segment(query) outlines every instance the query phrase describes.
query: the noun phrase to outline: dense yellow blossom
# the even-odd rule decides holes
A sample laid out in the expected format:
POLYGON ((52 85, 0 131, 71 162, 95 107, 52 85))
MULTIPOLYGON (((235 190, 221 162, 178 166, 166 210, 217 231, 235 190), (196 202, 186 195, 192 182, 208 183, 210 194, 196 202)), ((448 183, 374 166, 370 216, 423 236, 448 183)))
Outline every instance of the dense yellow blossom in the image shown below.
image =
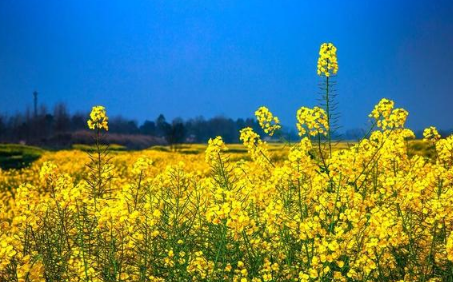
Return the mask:
MULTIPOLYGON (((394 101, 383 100, 374 109, 372 117, 381 122, 378 131, 348 148, 337 150, 323 162, 316 152, 317 148, 307 136, 287 149, 287 156, 277 156, 251 127, 241 130, 241 137, 250 157, 230 152, 220 137, 210 140, 204 155, 152 151, 111 153, 111 163, 102 162, 101 177, 104 189, 93 198, 92 190, 92 173, 88 173, 90 160, 84 152, 68 151, 48 153, 34 165, 18 174, 13 171, 1 173, 1 187, 10 187, 0 192, 0 278, 4 281, 143 281, 308 281, 326 280, 345 281, 423 281, 424 277, 429 280, 448 281, 452 270, 453 254, 453 137, 441 138, 432 127, 426 136, 436 147, 434 160, 408 155, 406 139, 414 134, 403 126, 407 115, 403 109, 394 109, 394 101)), ((299 112, 300 127, 309 135, 324 134, 326 129, 322 110, 303 108, 299 112)))
POLYGON ((227 148, 223 141, 223 139, 219 136, 213 139, 209 139, 208 144, 208 146, 205 153, 205 158, 206 162, 210 164, 214 164, 218 163, 219 159, 221 158, 220 153, 227 150, 227 148))
POLYGON ((308 133, 311 136, 315 136, 319 134, 326 135, 328 131, 329 127, 327 117, 327 115, 323 109, 318 107, 315 107, 312 109, 305 107, 301 107, 297 112, 297 127, 299 131, 299 135, 302 136, 308 133))
POLYGON ((447 237, 446 248, 447 256, 448 260, 452 261, 453 263, 453 234, 452 232, 448 238, 447 237))
POLYGON ((256 118, 264 132, 272 136, 274 135, 275 131, 279 130, 281 127, 279 119, 270 112, 268 108, 264 107, 260 107, 255 113, 256 118))
POLYGON ((384 98, 375 106, 373 110, 369 116, 370 117, 374 118, 378 127, 384 129, 395 129, 404 127, 408 114, 406 110, 399 108, 394 109, 394 101, 384 98))
POLYGON ((323 76, 328 77, 337 74, 338 70, 338 66, 337 57, 336 53, 337 49, 332 43, 323 43, 320 48, 318 61, 317 68, 317 73, 319 76, 323 76))
POLYGON ((103 130, 101 129, 108 131, 108 117, 107 117, 105 108, 102 106, 94 106, 90 114, 90 118, 87 122, 89 128, 93 130, 96 129, 103 130))
POLYGON ((260 136, 249 127, 246 127, 240 131, 240 139, 247 148, 250 155, 253 160, 257 161, 257 163, 264 167, 266 167, 271 164, 268 154, 268 147, 266 142, 261 140, 260 136))
POLYGON ((435 141, 440 139, 441 137, 436 128, 437 127, 432 126, 425 129, 424 128, 423 134, 424 140, 429 141, 435 141))

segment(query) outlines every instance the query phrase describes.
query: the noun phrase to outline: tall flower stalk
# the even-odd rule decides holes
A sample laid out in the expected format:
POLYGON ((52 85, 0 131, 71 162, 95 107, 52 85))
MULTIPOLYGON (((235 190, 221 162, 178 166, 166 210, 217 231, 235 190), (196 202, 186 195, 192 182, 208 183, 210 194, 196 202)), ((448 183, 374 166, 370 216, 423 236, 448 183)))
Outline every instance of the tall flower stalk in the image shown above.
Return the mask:
POLYGON ((338 64, 337 57, 336 53, 337 49, 332 43, 323 43, 320 48, 318 61, 317 68, 317 73, 322 79, 321 86, 320 86, 323 91, 321 100, 325 111, 327 115, 327 122, 328 126, 326 135, 329 154, 329 159, 332 154, 332 133, 335 127, 334 123, 336 118, 334 112, 336 106, 334 102, 334 98, 335 96, 333 86, 334 86, 334 82, 332 78, 335 77, 338 71, 338 64))
POLYGON ((91 163, 89 167, 92 173, 93 179, 89 179, 89 183, 92 188, 93 197, 95 201, 99 197, 105 192, 105 184, 103 180, 106 168, 108 170, 107 161, 107 147, 102 145, 102 139, 104 131, 108 131, 108 119, 105 108, 102 106, 96 106, 92 108, 89 119, 87 122, 89 128, 95 132, 94 138, 95 142, 95 155, 90 154, 91 163))

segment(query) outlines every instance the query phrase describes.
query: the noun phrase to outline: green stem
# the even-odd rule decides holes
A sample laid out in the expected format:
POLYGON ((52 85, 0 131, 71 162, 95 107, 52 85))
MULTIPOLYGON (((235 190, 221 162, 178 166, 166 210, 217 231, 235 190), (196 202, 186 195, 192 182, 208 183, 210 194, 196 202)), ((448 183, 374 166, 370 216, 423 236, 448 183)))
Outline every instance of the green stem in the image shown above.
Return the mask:
POLYGON ((329 78, 330 77, 326 76, 326 98, 325 96, 326 102, 326 110, 328 127, 327 131, 327 135, 329 151, 329 157, 330 159, 332 154, 331 137, 331 120, 330 105, 329 86, 329 78))

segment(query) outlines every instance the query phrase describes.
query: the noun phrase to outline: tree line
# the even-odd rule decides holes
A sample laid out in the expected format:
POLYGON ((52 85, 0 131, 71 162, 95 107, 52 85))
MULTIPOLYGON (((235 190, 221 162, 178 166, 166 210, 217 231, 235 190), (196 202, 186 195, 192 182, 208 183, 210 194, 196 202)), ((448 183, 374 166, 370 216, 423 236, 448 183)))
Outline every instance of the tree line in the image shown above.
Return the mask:
MULTIPOLYGON (((188 119, 176 118, 170 121, 161 113, 157 118, 145 120, 141 125, 135 120, 117 116, 110 118, 108 135, 123 136, 116 139, 119 144, 124 136, 135 136, 133 140, 143 137, 148 137, 149 142, 144 142, 145 145, 154 145, 149 143, 174 145, 185 143, 206 143, 211 137, 222 136, 226 143, 239 143, 239 130, 245 127, 252 127, 257 133, 264 134, 256 120, 252 118, 241 119, 243 118, 234 119, 222 116, 218 116, 207 119, 201 116, 188 119)), ((86 122, 89 114, 85 112, 70 113, 67 106, 63 103, 58 103, 50 111, 46 105, 42 105, 35 111, 27 110, 12 115, 0 114, 0 143, 18 143, 48 147, 66 147, 76 143, 90 144, 91 140, 83 134, 87 128, 86 122)), ((132 147, 138 147, 133 144, 128 144, 132 147)))
MULTIPOLYGON (((142 123, 120 116, 111 117, 109 121, 109 131, 107 136, 107 142, 123 145, 131 149, 142 149, 154 145, 169 145, 174 146, 185 143, 205 143, 211 138, 222 136, 226 143, 239 143, 239 132, 242 128, 250 127, 261 136, 265 136, 257 121, 253 118, 242 118, 234 119, 222 116, 218 116, 207 119, 201 116, 188 119, 176 118, 170 121, 161 114, 154 119, 147 119, 142 123)), ((66 104, 58 103, 51 110, 43 104, 34 111, 29 109, 12 115, 0 114, 0 143, 18 143, 53 148, 65 148, 77 143, 86 144, 92 144, 91 136, 87 131, 88 112, 80 112, 70 113, 66 104)), ((364 129, 349 129, 337 135, 334 139, 352 141, 360 139, 365 133, 364 129)), ((295 141, 299 139, 295 130, 289 130, 283 126, 283 133, 279 136, 288 141, 295 141)), ((443 137, 451 134, 452 130, 440 131, 443 137)), ((422 129, 416 132, 417 138, 422 138, 422 129)), ((273 141, 278 141, 280 137, 275 137, 273 141)))

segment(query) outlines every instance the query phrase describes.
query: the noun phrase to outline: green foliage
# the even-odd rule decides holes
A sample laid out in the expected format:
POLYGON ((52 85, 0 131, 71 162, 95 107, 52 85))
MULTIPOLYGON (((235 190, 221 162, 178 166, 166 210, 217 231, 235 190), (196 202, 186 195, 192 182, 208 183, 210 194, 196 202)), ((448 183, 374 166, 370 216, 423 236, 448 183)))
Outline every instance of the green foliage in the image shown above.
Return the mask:
MULTIPOLYGON (((72 149, 78 150, 86 152, 95 152, 96 150, 96 146, 92 145, 78 144, 74 144, 73 146, 72 144, 72 149)), ((126 147, 121 145, 116 144, 112 144, 108 146, 108 150, 111 151, 126 151, 126 147)))
POLYGON ((421 140, 412 140, 408 142, 408 152, 409 156, 419 155, 430 159, 435 159, 436 155, 436 149, 433 143, 421 140))
POLYGON ((170 148, 165 146, 155 145, 157 146, 152 146, 152 147, 148 149, 150 150, 157 151, 166 152, 170 152, 170 148))
POLYGON ((41 148, 35 147, 16 144, 0 144, 0 169, 20 169, 29 166, 33 162, 41 157, 42 153, 44 152, 41 148))

